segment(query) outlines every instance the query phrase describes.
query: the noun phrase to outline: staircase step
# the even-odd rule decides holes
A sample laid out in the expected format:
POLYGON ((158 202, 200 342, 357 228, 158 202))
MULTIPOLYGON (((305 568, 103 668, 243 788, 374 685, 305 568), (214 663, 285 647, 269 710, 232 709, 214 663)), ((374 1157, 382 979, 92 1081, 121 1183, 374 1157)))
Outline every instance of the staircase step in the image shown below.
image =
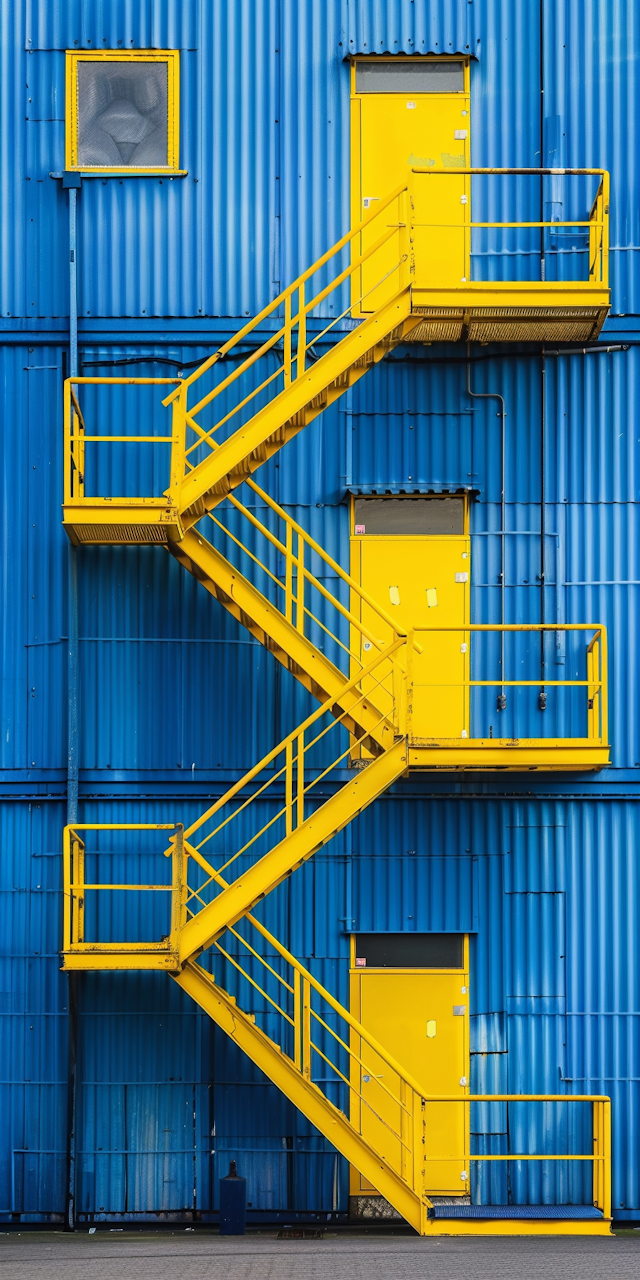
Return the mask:
POLYGON ((573 1220, 582 1221, 603 1219, 603 1212, 592 1205, 551 1205, 547 1204, 529 1205, 470 1205, 434 1204, 428 1216, 436 1219, 515 1220, 573 1220))

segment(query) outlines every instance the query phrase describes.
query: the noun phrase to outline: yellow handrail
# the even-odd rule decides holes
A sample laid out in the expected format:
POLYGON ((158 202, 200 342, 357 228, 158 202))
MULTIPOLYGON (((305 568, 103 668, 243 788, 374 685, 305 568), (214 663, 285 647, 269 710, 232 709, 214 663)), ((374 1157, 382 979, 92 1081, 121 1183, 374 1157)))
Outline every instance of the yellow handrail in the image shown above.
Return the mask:
MULTIPOLYGON (((399 196, 407 189, 406 184, 401 184, 390 193, 378 206, 375 210, 344 235, 289 285, 270 303, 244 325, 231 339, 215 352, 185 380, 185 386, 190 386, 259 324, 283 304, 287 296, 291 296, 300 286, 304 284, 333 257, 371 223, 399 196)), ((170 404, 177 393, 172 393, 162 404, 170 404)), ((307 310, 311 308, 312 303, 307 305, 307 310)))

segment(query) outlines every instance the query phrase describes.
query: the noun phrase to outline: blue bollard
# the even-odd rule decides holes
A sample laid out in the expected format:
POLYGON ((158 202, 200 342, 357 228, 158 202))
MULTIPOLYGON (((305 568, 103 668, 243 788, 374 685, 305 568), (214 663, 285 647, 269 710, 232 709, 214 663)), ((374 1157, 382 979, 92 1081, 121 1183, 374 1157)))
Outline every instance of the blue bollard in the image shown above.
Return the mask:
POLYGON ((245 1233, 246 1203, 246 1179, 237 1175, 235 1161, 231 1161, 228 1175, 220 1180, 220 1224, 219 1229, 221 1235, 240 1235, 245 1233))

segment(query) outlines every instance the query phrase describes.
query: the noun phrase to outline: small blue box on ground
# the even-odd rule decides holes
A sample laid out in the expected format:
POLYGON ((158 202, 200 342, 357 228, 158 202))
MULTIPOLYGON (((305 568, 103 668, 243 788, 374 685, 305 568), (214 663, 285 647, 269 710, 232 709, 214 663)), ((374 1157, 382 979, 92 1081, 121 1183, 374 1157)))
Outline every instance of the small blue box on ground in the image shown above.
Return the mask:
POLYGON ((229 1170, 229 1174, 220 1180, 220 1225, 219 1229, 221 1235, 240 1235, 245 1233, 246 1213, 246 1179, 237 1175, 236 1162, 232 1160, 229 1170))

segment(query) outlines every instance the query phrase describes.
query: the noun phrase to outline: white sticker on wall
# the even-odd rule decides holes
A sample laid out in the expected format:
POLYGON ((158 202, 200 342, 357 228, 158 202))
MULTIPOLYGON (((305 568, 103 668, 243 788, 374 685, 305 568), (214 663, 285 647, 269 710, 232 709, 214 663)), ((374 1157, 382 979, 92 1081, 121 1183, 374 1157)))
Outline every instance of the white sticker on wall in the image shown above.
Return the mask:
POLYGON ((468 572, 455 572, 455 583, 468 583, 468 572))
POLYGON ((465 130, 458 129, 454 131, 454 138, 457 140, 464 140, 468 137, 468 132, 469 131, 465 130))
POLYGON ((415 109, 416 107, 416 102, 414 101, 407 101, 406 106, 407 109, 415 109))

